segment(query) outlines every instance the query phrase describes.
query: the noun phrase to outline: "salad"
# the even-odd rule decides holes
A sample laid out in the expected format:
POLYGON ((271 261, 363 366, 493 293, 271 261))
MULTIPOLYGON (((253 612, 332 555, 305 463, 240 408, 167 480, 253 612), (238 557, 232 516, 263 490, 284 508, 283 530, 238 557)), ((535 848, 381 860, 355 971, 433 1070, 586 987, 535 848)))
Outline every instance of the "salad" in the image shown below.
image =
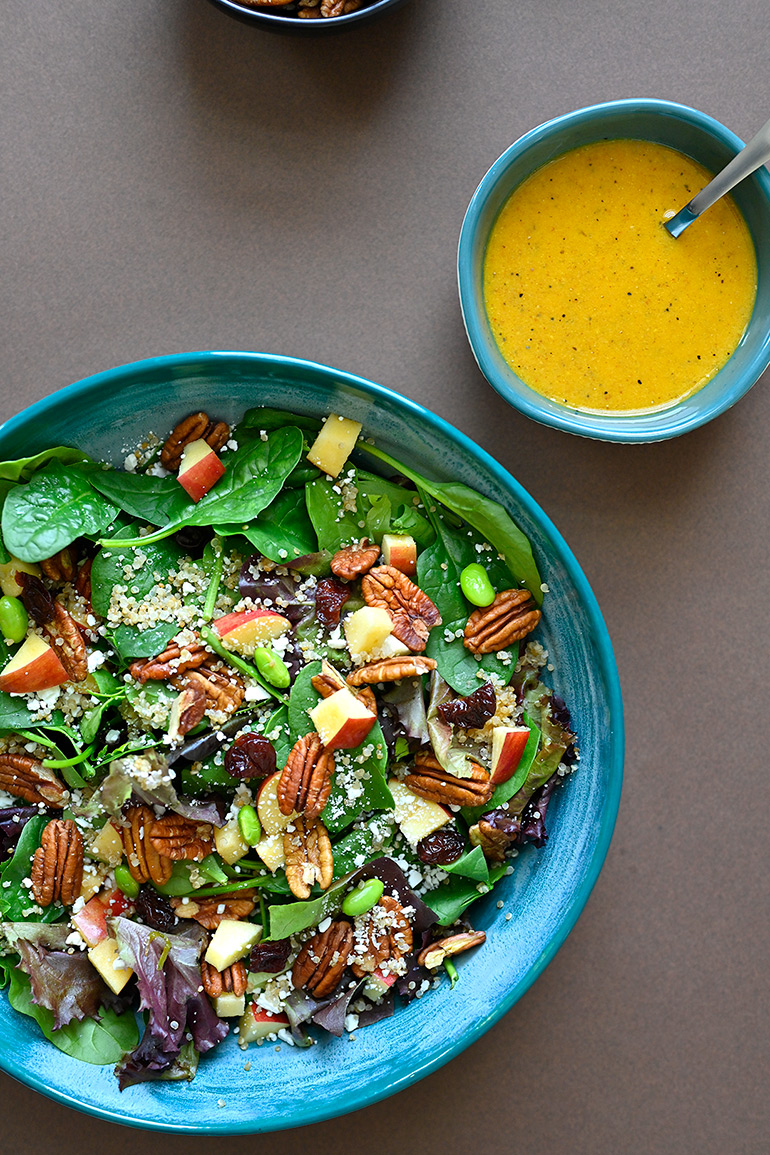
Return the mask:
POLYGON ((374 1023, 442 981, 458 982, 463 952, 482 948, 486 936, 468 921, 468 909, 511 870, 522 845, 544 846, 549 799, 579 761, 567 706, 542 680, 549 657, 535 637, 545 592, 529 543, 503 507, 457 482, 434 482, 384 452, 350 419, 333 414, 322 420, 262 407, 249 410, 234 428, 200 411, 182 418, 165 440, 149 433, 118 470, 66 446, 0 465, 0 980, 15 1011, 33 1017, 51 1043, 85 1062, 114 1065, 121 1089, 149 1079, 192 1079, 200 1057, 235 1031, 242 1046, 272 1038, 300 1047, 374 1023))

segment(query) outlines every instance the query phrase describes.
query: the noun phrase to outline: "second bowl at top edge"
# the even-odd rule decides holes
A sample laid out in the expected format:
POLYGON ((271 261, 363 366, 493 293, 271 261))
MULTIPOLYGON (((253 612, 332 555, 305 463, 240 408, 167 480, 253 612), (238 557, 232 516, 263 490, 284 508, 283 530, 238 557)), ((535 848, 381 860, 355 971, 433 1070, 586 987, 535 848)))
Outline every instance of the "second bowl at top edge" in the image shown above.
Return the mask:
POLYGON ((258 8, 238 0, 209 0, 214 6, 242 23, 272 31, 308 35, 330 33, 361 25, 404 4, 407 0, 364 0, 364 6, 352 12, 333 17, 312 19, 300 18, 293 13, 286 12, 279 6, 258 8))
POLYGON ((607 139, 640 139, 667 145, 693 158, 713 172, 719 171, 743 146, 741 140, 714 118, 686 106, 657 99, 629 99, 599 104, 565 114, 532 129, 508 148, 489 169, 473 196, 463 221, 458 248, 458 283, 463 320, 474 357, 488 382, 515 408, 538 422, 576 434, 613 442, 648 442, 671 438, 701 426, 727 410, 751 388, 770 363, 770 175, 764 167, 736 187, 732 194, 751 232, 757 259, 757 295, 750 322, 737 348, 722 369, 702 388, 669 408, 626 415, 585 413, 553 402, 525 384, 503 359, 490 328, 483 299, 483 265, 488 238, 497 216, 515 188, 546 163, 579 146, 607 139))

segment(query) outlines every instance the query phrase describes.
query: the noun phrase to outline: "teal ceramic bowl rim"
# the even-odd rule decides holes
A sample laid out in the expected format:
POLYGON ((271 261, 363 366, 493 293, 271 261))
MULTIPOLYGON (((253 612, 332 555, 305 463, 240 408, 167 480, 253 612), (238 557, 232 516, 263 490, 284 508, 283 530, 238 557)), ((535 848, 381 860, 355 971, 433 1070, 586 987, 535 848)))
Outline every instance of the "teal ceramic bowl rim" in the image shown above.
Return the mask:
MULTIPOLYGON (((405 417, 423 422, 463 452, 478 460, 545 530, 584 603, 590 621, 607 690, 607 702, 614 735, 612 764, 608 769, 608 789, 598 837, 582 883, 573 896, 549 942, 533 966, 481 1022, 469 1023, 452 1044, 404 1070, 384 1073, 372 1079, 364 1090, 343 1100, 332 1100, 320 1109, 299 1106, 292 1117, 270 1129, 279 1130, 322 1121, 366 1107, 404 1089, 444 1065, 490 1029, 514 1005, 546 967, 568 936, 590 895, 608 851, 618 811, 623 775, 624 747, 623 707, 619 676, 609 635, 593 591, 566 541, 527 491, 489 454, 441 418, 419 404, 369 380, 315 362, 263 353, 221 350, 161 356, 130 363, 90 376, 38 401, 0 426, 0 433, 6 437, 32 415, 44 425, 47 412, 66 394, 74 403, 105 387, 130 386, 131 378, 138 373, 161 369, 183 369, 193 361, 210 364, 214 372, 218 360, 236 358, 247 370, 250 365, 285 366, 315 374, 320 370, 340 382, 401 410, 405 417)), ((169 1127, 160 1119, 132 1118, 120 1112, 78 1102, 74 1097, 46 1084, 44 1079, 15 1057, 0 1054, 0 1069, 36 1091, 87 1114, 113 1122, 151 1130, 187 1133, 251 1134, 257 1129, 248 1121, 169 1127)))
MULTIPOLYGON (((586 414, 550 403, 518 378, 512 369, 503 370, 488 351, 488 323, 474 275, 474 253, 481 214, 496 186, 512 164, 528 150, 546 140, 557 131, 572 128, 620 114, 648 114, 677 119, 712 136, 719 143, 736 154, 745 145, 741 139, 712 116, 685 105, 655 98, 630 98, 595 104, 558 116, 530 130, 506 149, 490 168, 477 187, 464 217, 458 242, 457 273, 461 311, 468 341, 479 368, 491 386, 512 406, 541 424, 590 438, 621 443, 644 443, 672 438, 697 428, 719 416, 744 396, 770 364, 770 327, 750 363, 745 366, 740 379, 713 398, 664 427, 656 428, 655 418, 673 414, 680 405, 645 415, 643 425, 632 415, 627 417, 586 414)), ((767 202, 767 215, 770 222, 770 173, 763 167, 746 180, 755 182, 767 202)), ((719 380, 723 369, 704 388, 719 380)))

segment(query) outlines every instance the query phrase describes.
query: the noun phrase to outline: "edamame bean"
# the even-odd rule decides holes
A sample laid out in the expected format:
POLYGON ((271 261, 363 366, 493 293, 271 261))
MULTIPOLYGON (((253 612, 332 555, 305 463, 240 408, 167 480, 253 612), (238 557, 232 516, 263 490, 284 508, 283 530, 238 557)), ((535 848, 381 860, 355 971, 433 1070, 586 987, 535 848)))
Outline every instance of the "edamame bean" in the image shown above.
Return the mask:
POLYGON ((240 833, 246 843, 250 846, 256 846, 261 838, 262 833, 261 824, 256 811, 254 807, 250 805, 244 805, 239 809, 237 819, 240 833))
POLYGON ((115 867, 114 874, 116 885, 121 892, 129 898, 136 898, 140 890, 140 885, 132 876, 128 867, 125 863, 122 863, 115 867))
POLYGON ((383 895, 384 885, 381 880, 374 878, 361 883, 348 893, 342 904, 342 910, 344 914, 353 917, 364 914, 375 906, 383 895))
POLYGON ((26 635, 28 624, 28 615, 24 605, 19 598, 11 596, 2 596, 0 600, 0 632, 5 639, 12 642, 21 642, 26 635))
POLYGON ((276 652, 266 647, 259 647, 255 650, 253 658, 254 664, 263 678, 277 688, 285 688, 289 686, 291 678, 288 668, 276 652))
POLYGON ((471 563, 463 569, 460 576, 460 584, 462 592, 468 601, 473 605, 481 607, 489 606, 494 601, 495 591, 483 566, 478 563, 471 563))

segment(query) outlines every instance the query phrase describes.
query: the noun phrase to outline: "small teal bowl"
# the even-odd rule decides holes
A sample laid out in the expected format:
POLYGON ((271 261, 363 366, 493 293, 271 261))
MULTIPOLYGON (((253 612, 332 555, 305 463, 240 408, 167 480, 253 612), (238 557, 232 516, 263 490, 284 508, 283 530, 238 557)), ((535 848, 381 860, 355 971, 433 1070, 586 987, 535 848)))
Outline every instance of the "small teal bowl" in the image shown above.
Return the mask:
POLYGON ((422 407, 368 381, 312 363, 258 353, 206 352, 151 359, 102 373, 59 391, 10 420, 0 430, 0 459, 24 456, 56 443, 74 444, 117 465, 150 429, 163 435, 182 415, 201 408, 230 421, 258 403, 319 416, 333 410, 358 420, 383 448, 438 479, 461 480, 504 504, 530 538, 549 590, 541 635, 552 656, 554 687, 569 703, 583 753, 580 768, 549 807, 549 840, 542 852, 528 848, 516 859, 514 873, 473 909, 473 921, 490 936, 484 947, 461 960, 462 984, 453 994, 446 983, 385 1021, 357 1033, 355 1041, 325 1039, 309 1050, 251 1046, 246 1057, 232 1037, 201 1063, 193 1083, 146 1083, 120 1093, 110 1067, 89 1067, 64 1055, 44 1040, 33 1020, 16 1014, 0 992, 0 1069, 64 1104, 112 1121, 163 1131, 231 1134, 272 1131, 324 1120, 365 1106, 410 1085, 462 1051, 512 1007, 557 952, 585 904, 607 853, 619 803, 623 756, 622 698, 611 644, 594 595, 568 546, 540 508, 509 474, 465 436, 422 407), (514 917, 507 923, 496 904, 500 897, 514 917))
POLYGON ((469 343, 481 371, 496 391, 514 407, 540 423, 580 435, 606 441, 639 443, 668 439, 693 430, 725 412, 752 387, 770 363, 770 174, 764 167, 736 187, 732 194, 748 225, 756 250, 758 270, 757 296, 753 314, 738 347, 720 372, 698 392, 667 409, 630 415, 584 413, 549 400, 525 384, 503 359, 490 328, 483 300, 483 264, 489 236, 497 216, 515 188, 546 163, 579 146, 607 139, 641 139, 668 145, 695 159, 712 172, 718 172, 743 146, 743 142, 720 123, 702 112, 679 104, 653 99, 628 99, 595 105, 560 116, 530 131, 507 149, 488 171, 473 196, 463 222, 458 247, 458 278, 461 309, 469 343))

